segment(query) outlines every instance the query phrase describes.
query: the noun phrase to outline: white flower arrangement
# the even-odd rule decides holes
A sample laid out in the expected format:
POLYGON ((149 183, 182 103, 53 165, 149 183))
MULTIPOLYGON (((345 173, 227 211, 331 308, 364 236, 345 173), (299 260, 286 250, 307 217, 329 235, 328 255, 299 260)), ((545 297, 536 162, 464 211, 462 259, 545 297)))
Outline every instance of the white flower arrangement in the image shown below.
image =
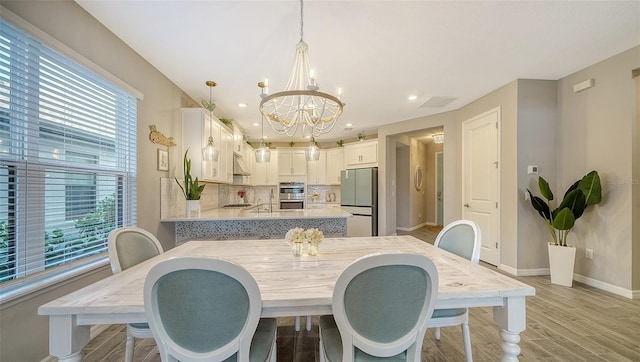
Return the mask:
POLYGON ((293 243, 302 243, 305 241, 306 235, 304 229, 297 227, 298 228, 291 229, 286 233, 285 238, 288 242, 293 243))
POLYGON ((309 243, 314 244, 318 244, 322 242, 324 236, 322 231, 321 231, 316 228, 311 228, 305 231, 306 239, 309 243))

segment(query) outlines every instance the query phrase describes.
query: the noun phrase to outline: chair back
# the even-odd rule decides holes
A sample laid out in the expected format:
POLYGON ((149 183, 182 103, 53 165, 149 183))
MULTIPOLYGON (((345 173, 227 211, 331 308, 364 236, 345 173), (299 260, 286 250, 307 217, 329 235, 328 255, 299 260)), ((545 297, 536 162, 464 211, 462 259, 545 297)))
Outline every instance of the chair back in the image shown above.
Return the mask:
POLYGON ((259 322, 262 306, 261 297, 258 285, 251 275, 241 266, 221 259, 190 257, 168 259, 152 267, 146 278, 144 286, 144 301, 146 317, 162 355, 182 361, 222 361, 235 355, 237 361, 249 361, 249 353, 252 339, 259 322))
POLYGON ((372 254, 356 260, 345 269, 337 280, 333 295, 333 315, 342 339, 343 361, 352 361, 359 357, 388 357, 395 356, 411 361, 419 361, 427 323, 432 315, 437 294, 438 282, 437 269, 430 259, 421 255, 405 253, 391 253, 389 254, 372 254))
POLYGON ((114 274, 118 273, 144 261, 162 253, 163 249, 160 243, 154 235, 143 229, 135 227, 123 227, 112 230, 108 236, 108 250, 111 267, 114 274))
POLYGON ((481 244, 481 231, 479 226, 475 221, 469 220, 458 220, 446 225, 436 238, 434 245, 478 264, 480 258, 481 244))

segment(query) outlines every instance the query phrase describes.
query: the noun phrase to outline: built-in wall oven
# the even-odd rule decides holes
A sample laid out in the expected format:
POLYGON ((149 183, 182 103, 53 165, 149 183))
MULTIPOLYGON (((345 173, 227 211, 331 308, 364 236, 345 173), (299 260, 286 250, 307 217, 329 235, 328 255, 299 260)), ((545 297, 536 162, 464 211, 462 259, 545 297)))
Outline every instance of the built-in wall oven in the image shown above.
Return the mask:
POLYGON ((304 192, 305 187, 304 182, 281 182, 279 185, 279 191, 280 209, 304 209, 305 191, 304 192))

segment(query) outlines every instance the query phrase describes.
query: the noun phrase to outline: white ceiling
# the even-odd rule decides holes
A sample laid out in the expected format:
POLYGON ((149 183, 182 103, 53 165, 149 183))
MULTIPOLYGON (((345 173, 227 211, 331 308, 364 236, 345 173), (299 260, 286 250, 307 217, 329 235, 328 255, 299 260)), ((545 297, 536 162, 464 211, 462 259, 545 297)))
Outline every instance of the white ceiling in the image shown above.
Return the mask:
MULTIPOLYGON (((375 133, 378 126, 458 108, 516 79, 558 79, 640 44, 640 1, 466 1, 308 1, 304 2, 304 40, 308 43, 311 63, 322 91, 334 93, 338 87, 343 88, 344 114, 331 134, 316 138, 321 141, 354 138, 358 132, 375 133), (437 108, 418 107, 432 96, 451 96, 457 99, 445 107, 437 108), (353 130, 343 131, 347 123, 353 123, 353 130), (407 97, 413 93, 418 99, 410 102, 407 97)), ((195 100, 208 99, 209 90, 204 81, 213 80, 219 84, 212 91, 218 117, 232 118, 239 122, 253 140, 260 139, 260 128, 251 124, 260 122, 258 82, 268 77, 271 94, 284 88, 293 64, 295 47, 300 37, 299 1, 295 0, 277 1, 221 1, 75 0, 85 9, 195 100), (240 102, 246 103, 248 107, 238 108, 240 102)), ((273 141, 278 140, 265 125, 265 135, 273 141)))

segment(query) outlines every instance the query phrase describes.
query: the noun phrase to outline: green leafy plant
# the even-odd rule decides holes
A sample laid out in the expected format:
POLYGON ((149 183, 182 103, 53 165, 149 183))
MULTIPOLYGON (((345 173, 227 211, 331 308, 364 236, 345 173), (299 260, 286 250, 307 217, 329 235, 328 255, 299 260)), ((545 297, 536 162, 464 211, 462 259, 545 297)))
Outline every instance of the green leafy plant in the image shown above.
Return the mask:
POLYGON ((289 142, 290 147, 294 147, 294 146, 296 142, 290 141, 292 142, 289 142))
POLYGON ((361 132, 357 134, 358 139, 361 141, 366 139, 366 134, 363 132, 361 132))
POLYGON ((232 123, 233 123, 233 119, 225 118, 220 118, 220 120, 225 126, 230 127, 231 127, 232 123))
POLYGON ((190 174, 191 168, 191 161, 188 157, 189 148, 185 152, 183 160, 184 172, 184 187, 180 183, 177 178, 174 177, 179 187, 181 188, 186 200, 199 200, 204 189, 205 185, 199 185, 198 176, 194 180, 190 174))
POLYGON ((216 104, 214 102, 210 102, 206 100, 202 99, 204 100, 201 100, 201 105, 210 112, 214 112, 212 111, 216 108, 216 104))
POLYGON ((534 195, 527 189, 532 205, 539 214, 545 221, 547 227, 552 238, 554 245, 566 246, 567 237, 574 225, 576 220, 581 217, 588 206, 597 204, 602 200, 600 179, 597 171, 591 171, 582 178, 571 185, 564 195, 562 200, 556 209, 551 210, 550 203, 555 198, 551 190, 548 183, 543 177, 539 177, 538 182, 540 193, 546 200, 534 195))
POLYGON ((336 143, 338 146, 343 147, 344 142, 341 138, 341 140, 338 140, 336 143))

